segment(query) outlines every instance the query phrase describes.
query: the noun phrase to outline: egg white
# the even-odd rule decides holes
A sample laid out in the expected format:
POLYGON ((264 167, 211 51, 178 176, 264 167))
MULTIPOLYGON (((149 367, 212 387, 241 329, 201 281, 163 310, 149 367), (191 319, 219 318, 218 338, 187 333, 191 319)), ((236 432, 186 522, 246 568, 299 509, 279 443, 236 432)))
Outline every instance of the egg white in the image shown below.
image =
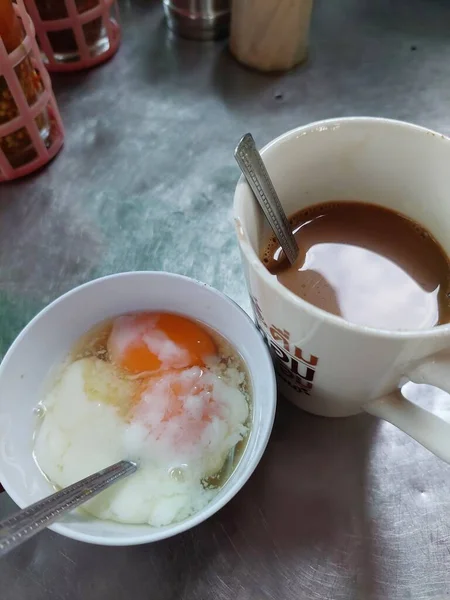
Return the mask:
MULTIPOLYGON (((222 404, 224 418, 214 418, 207 426, 197 444, 187 452, 172 446, 168 435, 162 439, 153 435, 147 424, 128 418, 130 402, 135 397, 137 382, 121 378, 114 366, 97 358, 92 357, 78 360, 67 366, 42 402, 45 410, 41 425, 36 433, 34 454, 38 465, 55 486, 64 487, 124 458, 138 460, 140 468, 134 475, 115 485, 84 505, 85 510, 97 517, 127 523, 147 523, 154 526, 162 526, 181 520, 202 509, 217 493, 218 489, 206 488, 201 481, 221 468, 229 452, 247 433, 248 403, 243 393, 212 372, 206 373, 215 399, 222 404)), ((197 400, 195 396, 186 399, 186 406, 195 414, 197 400)), ((151 398, 145 398, 145 402, 151 402, 151 398)))

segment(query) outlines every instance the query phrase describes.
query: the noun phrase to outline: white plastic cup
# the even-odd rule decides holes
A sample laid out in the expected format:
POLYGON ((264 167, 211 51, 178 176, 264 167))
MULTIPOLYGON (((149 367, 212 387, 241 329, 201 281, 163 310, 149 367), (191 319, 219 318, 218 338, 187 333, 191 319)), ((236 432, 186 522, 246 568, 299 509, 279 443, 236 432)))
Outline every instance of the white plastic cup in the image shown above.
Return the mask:
POLYGON ((271 432, 276 406, 276 386, 272 361, 262 338, 248 315, 228 297, 207 285, 182 276, 163 272, 128 272, 109 276, 89 282, 63 295, 41 311, 21 332, 5 356, 0 368, 0 481, 13 500, 22 508, 29 505, 54 491, 33 460, 33 435, 39 420, 33 410, 41 398, 43 388, 52 370, 66 357, 76 340, 93 326, 101 321, 124 313, 136 311, 162 311, 179 313, 200 321, 222 334, 242 356, 248 368, 252 387, 252 425, 246 448, 234 472, 215 498, 202 510, 182 522, 158 528, 147 525, 133 525, 101 520, 80 511, 73 512, 49 528, 53 531, 80 541, 112 546, 133 545, 157 541, 185 531, 202 522, 223 507, 241 488, 252 474, 263 454, 271 432))

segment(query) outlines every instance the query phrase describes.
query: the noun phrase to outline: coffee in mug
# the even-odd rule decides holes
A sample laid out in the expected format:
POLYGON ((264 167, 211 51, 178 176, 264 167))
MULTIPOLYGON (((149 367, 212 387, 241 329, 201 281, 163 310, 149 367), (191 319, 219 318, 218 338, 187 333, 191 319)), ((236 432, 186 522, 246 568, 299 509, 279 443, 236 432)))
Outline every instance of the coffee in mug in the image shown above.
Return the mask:
POLYGON ((346 202, 342 201, 316 205, 300 210, 291 217, 290 223, 300 249, 299 257, 294 265, 289 264, 276 238, 273 234, 262 250, 262 261, 279 282, 298 296, 317 307, 359 325, 394 330, 419 330, 450 322, 450 262, 444 250, 430 232, 414 221, 392 210, 363 202, 346 202))

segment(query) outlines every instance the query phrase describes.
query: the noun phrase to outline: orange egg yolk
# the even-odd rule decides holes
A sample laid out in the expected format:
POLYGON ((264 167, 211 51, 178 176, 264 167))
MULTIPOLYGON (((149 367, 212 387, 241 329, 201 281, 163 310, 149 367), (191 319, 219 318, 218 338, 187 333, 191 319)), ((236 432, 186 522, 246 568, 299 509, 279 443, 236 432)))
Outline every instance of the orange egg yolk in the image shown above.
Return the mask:
POLYGON ((108 342, 108 349, 112 362, 133 374, 163 371, 170 369, 180 369, 195 366, 204 366, 207 358, 213 356, 217 353, 217 348, 211 336, 197 323, 183 316, 167 313, 143 313, 116 318, 108 342))

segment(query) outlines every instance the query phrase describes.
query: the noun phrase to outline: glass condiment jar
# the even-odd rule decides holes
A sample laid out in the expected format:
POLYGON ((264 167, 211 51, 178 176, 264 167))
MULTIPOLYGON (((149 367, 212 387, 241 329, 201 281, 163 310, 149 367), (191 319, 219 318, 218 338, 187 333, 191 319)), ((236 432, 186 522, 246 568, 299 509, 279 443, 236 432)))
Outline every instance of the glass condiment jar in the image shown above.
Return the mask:
POLYGON ((46 63, 49 70, 72 70, 86 68, 102 62, 114 54, 118 47, 120 40, 120 29, 118 21, 118 12, 116 0, 24 0, 35 25, 40 46, 46 63))
POLYGON ((9 0, 0 0, 0 176, 0 180, 11 179, 26 174, 48 162, 56 153, 62 145, 63 135, 62 126, 47 74, 42 64, 41 69, 37 68, 40 58, 31 28, 27 33, 23 19, 28 19, 28 27, 32 28, 31 22, 23 7, 18 7, 9 0), (38 60, 33 59, 33 43, 38 60))

